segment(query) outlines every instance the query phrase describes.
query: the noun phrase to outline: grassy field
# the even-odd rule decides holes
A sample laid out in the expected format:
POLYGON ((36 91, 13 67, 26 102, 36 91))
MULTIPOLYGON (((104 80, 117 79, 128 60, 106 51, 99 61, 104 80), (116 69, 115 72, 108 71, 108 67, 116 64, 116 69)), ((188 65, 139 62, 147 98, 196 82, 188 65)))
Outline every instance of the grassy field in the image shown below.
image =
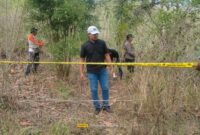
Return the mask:
MULTIPOLYGON (((91 101, 89 86, 87 81, 83 82, 79 80, 79 67, 73 64, 70 73, 69 79, 65 80, 60 79, 56 76, 56 72, 53 65, 40 65, 39 70, 37 74, 32 74, 28 77, 24 77, 24 73, 25 65, 8 64, 10 65, 0 65, 0 135, 97 135, 192 135, 200 135, 200 94, 199 90, 200 86, 200 73, 192 68, 170 68, 148 67, 136 67, 134 74, 129 74, 123 66, 124 75, 123 79, 113 80, 110 76, 110 103, 114 113, 110 114, 102 111, 97 117, 93 112, 93 107, 91 101), (88 124, 88 128, 78 128, 76 124, 88 124)), ((143 22, 137 28, 128 30, 135 34, 134 44, 136 51, 136 62, 190 62, 197 61, 197 57, 199 45, 200 25, 199 20, 192 23, 190 19, 182 20, 179 26, 184 29, 178 34, 176 33, 179 28, 173 27, 169 33, 163 32, 161 36, 151 29, 155 27, 148 16, 146 16, 143 22)), ((122 45, 117 45, 115 35, 118 22, 114 17, 114 8, 115 4, 111 1, 102 6, 98 5, 95 13, 98 17, 101 30, 100 38, 104 39, 108 44, 108 46, 116 49, 122 53, 122 45)), ((8 41, 5 34, 0 38, 1 49, 7 44, 7 51, 11 50, 15 50, 13 54, 7 59, 16 60, 26 60, 25 46, 17 46, 16 42, 23 43, 24 29, 21 30, 19 35, 12 34, 11 24, 15 29, 15 21, 8 23, 4 21, 0 21, 0 26, 4 26, 8 32, 7 36, 12 37, 8 41), (17 35, 20 37, 20 41, 16 40, 17 35)), ((53 59, 45 47, 41 56, 42 61, 50 61, 53 59)), ((14 19, 20 24, 20 19, 14 19)), ((72 61, 79 61, 76 57, 72 61)))

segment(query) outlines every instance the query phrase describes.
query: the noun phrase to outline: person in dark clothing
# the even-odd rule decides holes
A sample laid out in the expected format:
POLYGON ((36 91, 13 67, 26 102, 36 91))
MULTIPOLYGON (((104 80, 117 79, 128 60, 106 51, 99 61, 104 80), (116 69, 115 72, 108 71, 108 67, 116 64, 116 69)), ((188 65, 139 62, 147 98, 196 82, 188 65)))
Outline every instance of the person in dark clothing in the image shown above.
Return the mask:
MULTIPOLYGON (((109 105, 109 75, 105 65, 87 65, 87 76, 89 81, 92 99, 93 100, 93 104, 95 108, 95 113, 96 115, 100 113, 102 109, 103 110, 106 110, 105 111, 110 113, 112 112, 109 105), (102 106, 99 101, 98 90, 98 83, 100 84, 102 92, 102 100, 103 98, 102 106)), ((88 36, 89 40, 84 43, 81 47, 80 55, 81 61, 82 62, 103 62, 106 60, 107 62, 111 62, 110 55, 109 55, 107 46, 104 40, 98 39, 99 30, 94 26, 90 26, 87 31, 88 36)), ((80 66, 80 76, 81 80, 85 80, 86 79, 84 73, 84 66, 82 63, 80 66)))
MULTIPOLYGON (((111 61, 114 62, 120 62, 119 53, 114 49, 108 49, 109 55, 110 53, 111 61)), ((123 73, 122 69, 119 65, 118 67, 118 71, 120 78, 121 79, 122 79, 123 73)), ((114 72, 113 74, 113 78, 117 77, 116 76, 114 72)))

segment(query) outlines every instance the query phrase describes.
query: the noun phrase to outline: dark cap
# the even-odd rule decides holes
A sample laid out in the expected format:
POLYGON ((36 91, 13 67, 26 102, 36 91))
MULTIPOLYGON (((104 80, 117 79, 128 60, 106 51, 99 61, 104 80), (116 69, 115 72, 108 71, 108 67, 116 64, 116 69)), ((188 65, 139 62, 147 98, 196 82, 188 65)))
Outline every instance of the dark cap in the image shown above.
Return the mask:
POLYGON ((37 32, 39 30, 34 27, 32 28, 31 29, 31 33, 37 32))
POLYGON ((133 38, 135 37, 131 34, 128 34, 126 37, 128 41, 129 38, 133 38))

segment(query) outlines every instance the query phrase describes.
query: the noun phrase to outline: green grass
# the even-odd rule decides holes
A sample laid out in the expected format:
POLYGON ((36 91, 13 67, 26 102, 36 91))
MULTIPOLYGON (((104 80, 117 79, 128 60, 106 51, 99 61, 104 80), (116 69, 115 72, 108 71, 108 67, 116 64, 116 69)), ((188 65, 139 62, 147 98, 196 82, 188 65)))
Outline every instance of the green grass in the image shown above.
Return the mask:
POLYGON ((28 128, 23 128, 20 133, 20 135, 42 135, 42 131, 41 133, 40 129, 32 127, 26 127, 28 128))
POLYGON ((71 91, 66 87, 64 86, 62 86, 58 88, 59 95, 64 99, 68 99, 69 96, 71 91))
POLYGON ((50 134, 55 135, 69 135, 69 129, 67 124, 63 122, 59 121, 61 122, 57 122, 51 125, 50 128, 50 134))

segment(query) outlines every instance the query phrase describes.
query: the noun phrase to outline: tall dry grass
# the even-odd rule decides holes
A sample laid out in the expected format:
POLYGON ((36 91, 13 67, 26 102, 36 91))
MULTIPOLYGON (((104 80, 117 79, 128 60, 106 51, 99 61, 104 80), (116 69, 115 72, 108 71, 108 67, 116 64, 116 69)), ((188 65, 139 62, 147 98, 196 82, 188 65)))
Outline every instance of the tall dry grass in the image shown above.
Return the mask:
MULTIPOLYGON (((112 105, 114 111, 114 115, 110 115, 95 117, 89 113, 87 117, 81 117, 75 118, 80 115, 78 111, 90 112, 92 110, 88 104, 78 104, 77 107, 68 108, 74 110, 74 123, 87 122, 91 124, 98 124, 102 117, 103 121, 111 120, 108 118, 113 118, 111 121, 118 126, 111 128, 96 125, 101 127, 94 127, 84 130, 80 130, 75 127, 77 125, 69 125, 63 122, 61 117, 61 122, 54 121, 50 121, 51 115, 44 111, 40 111, 42 116, 33 115, 36 116, 30 119, 40 120, 35 126, 25 127, 19 125, 19 121, 14 114, 21 107, 18 103, 18 100, 15 96, 15 92, 11 87, 10 77, 8 73, 10 70, 10 65, 0 65, 1 67, 0 74, 1 72, 0 83, 1 87, 0 92, 0 134, 11 135, 19 135, 32 134, 36 135, 41 134, 57 134, 61 133, 66 134, 92 134, 106 134, 151 135, 191 135, 200 134, 200 94, 199 89, 200 73, 194 69, 172 68, 136 67, 135 73, 128 78, 114 84, 117 92, 117 99, 121 96, 132 100, 132 102, 117 102, 112 105)), ((184 29, 181 34, 174 38, 177 34, 177 30, 175 26, 169 35, 163 35, 163 38, 153 34, 148 26, 154 25, 147 21, 148 25, 144 23, 135 31, 135 39, 134 43, 136 48, 137 60, 139 62, 186 61, 196 61, 196 49, 200 43, 198 37, 200 29, 199 23, 186 22, 183 20, 179 25, 183 27, 184 29)), ((9 7, 11 0, 1 1, 1 7, 0 26, 1 30, 5 32, 0 34, 0 47, 5 51, 7 59, 11 59, 17 54, 13 52, 17 45, 17 39, 24 39, 20 35, 19 29, 22 28, 21 18, 23 13, 18 9, 9 7)), ((78 69, 73 68, 73 81, 70 80, 70 84, 74 87, 73 95, 81 98, 80 94, 85 94, 89 98, 89 90, 78 91, 77 88, 78 69)), ((60 87, 62 91, 66 89, 60 87)), ((30 108, 26 110, 24 111, 30 111, 30 108)))
MULTIPOLYGON (((199 86, 198 80, 200 79, 199 77, 192 77, 189 72, 196 72, 191 69, 174 69, 166 68, 168 69, 148 68, 142 68, 137 70, 130 82, 128 84, 131 90, 134 91, 132 100, 139 98, 141 101, 137 103, 136 113, 135 117, 137 121, 137 124, 142 127, 138 129, 133 129, 134 132, 135 130, 141 134, 147 134, 170 135, 174 134, 178 135, 185 134, 192 134, 199 133, 199 114, 200 108, 199 103, 200 99, 199 86)), ((135 105, 132 106, 135 108, 135 105)), ((134 117, 132 118, 129 119, 134 119, 134 117)))
MULTIPOLYGON (((185 134, 189 135, 200 134, 200 94, 199 90, 200 86, 199 82, 200 78, 200 73, 193 68, 175 68, 153 67, 137 67, 135 72, 130 79, 126 82, 128 91, 123 94, 132 95, 132 100, 141 99, 136 104, 132 104, 132 109, 136 111, 131 116, 127 116, 133 125, 129 132, 131 134, 170 135, 181 135, 185 134)), ((168 32, 162 32, 157 34, 152 32, 154 25, 147 17, 145 22, 138 27, 138 29, 134 30, 136 38, 134 40, 137 56, 137 62, 196 62, 199 51, 198 47, 200 42, 200 39, 195 37, 199 34, 200 28, 199 21, 194 22, 187 18, 181 18, 178 22, 174 24, 168 32)))

